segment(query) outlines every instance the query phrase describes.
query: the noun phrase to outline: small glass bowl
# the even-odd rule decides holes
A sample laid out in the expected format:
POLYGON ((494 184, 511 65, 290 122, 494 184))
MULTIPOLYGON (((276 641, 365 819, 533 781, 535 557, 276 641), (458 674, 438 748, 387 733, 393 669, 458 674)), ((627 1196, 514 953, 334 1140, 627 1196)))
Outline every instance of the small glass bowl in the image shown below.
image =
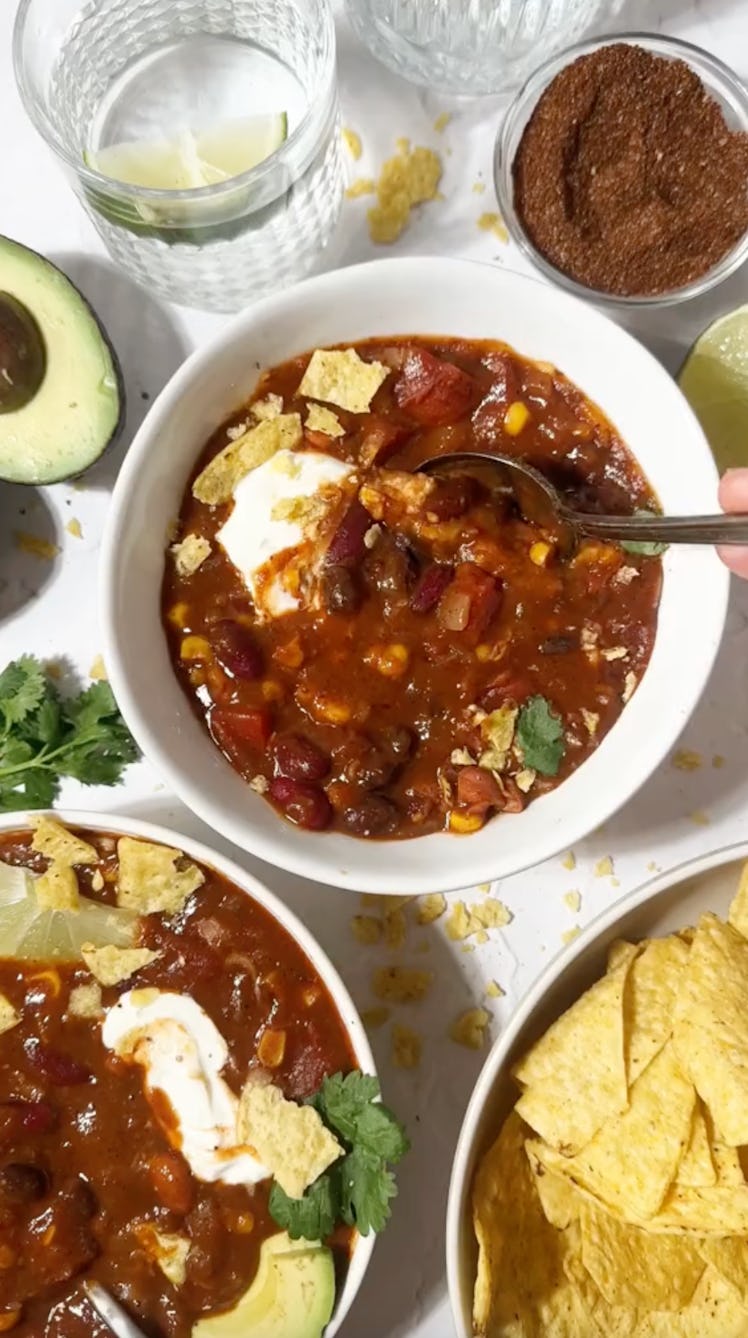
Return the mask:
POLYGON ((717 264, 700 277, 681 287, 654 294, 620 295, 585 285, 560 270, 540 252, 526 231, 514 204, 513 164, 522 135, 540 97, 563 68, 578 58, 607 46, 620 43, 635 44, 661 57, 681 60, 688 64, 722 108, 730 129, 748 131, 748 89, 734 72, 720 60, 695 45, 675 39, 647 33, 624 33, 573 45, 540 66, 522 87, 508 108, 498 133, 494 153, 494 182, 502 215, 512 238, 543 275, 577 297, 594 300, 599 305, 622 308, 666 307, 704 294, 735 272, 748 256, 748 230, 717 264))

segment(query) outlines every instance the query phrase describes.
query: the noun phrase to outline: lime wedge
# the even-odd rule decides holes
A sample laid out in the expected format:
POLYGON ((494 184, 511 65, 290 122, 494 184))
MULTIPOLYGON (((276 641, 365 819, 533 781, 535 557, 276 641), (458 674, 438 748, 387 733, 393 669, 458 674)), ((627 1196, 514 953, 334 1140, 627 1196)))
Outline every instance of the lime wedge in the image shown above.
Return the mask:
POLYGON ((124 141, 96 151, 87 151, 84 156, 87 165, 104 175, 121 182, 150 189, 173 191, 197 188, 220 183, 251 169, 272 154, 286 140, 288 122, 286 113, 273 114, 227 120, 197 135, 188 130, 171 140, 153 141, 124 141))
POLYGON ((700 336, 689 353, 678 377, 679 385, 702 425, 721 473, 729 468, 748 465, 748 305, 744 305, 718 319, 700 336))
POLYGON ((40 960, 81 960, 81 945, 88 942, 100 947, 110 944, 120 947, 130 946, 134 940, 137 917, 131 912, 81 897, 78 911, 66 911, 43 909, 39 906, 34 889, 35 879, 27 870, 0 863, 0 956, 40 960))

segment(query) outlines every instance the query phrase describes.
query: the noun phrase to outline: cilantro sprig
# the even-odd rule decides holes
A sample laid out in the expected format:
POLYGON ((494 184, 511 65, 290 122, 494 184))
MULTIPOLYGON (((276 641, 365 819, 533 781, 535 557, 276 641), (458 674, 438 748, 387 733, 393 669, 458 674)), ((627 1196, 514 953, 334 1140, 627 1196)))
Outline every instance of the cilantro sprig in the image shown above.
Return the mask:
POLYGON ((362 1235, 382 1231, 390 1215, 390 1200, 396 1196, 397 1188, 390 1166, 399 1162, 410 1146, 403 1128, 389 1109, 379 1101, 380 1087, 377 1078, 358 1072, 347 1074, 336 1073, 324 1080, 320 1089, 307 1103, 315 1107, 324 1123, 332 1130, 346 1152, 315 1181, 300 1199, 292 1199, 274 1182, 269 1199, 271 1217, 294 1239, 322 1240, 329 1236, 338 1221, 357 1228, 362 1235))
MULTIPOLYGON (((667 550, 669 544, 661 542, 641 540, 622 540, 619 545, 623 550, 634 555, 654 557, 659 556, 667 550)), ((645 508, 641 508, 634 511, 633 516, 647 518, 654 518, 659 514, 645 508)))
POLYGON ((31 655, 25 655, 7 665, 0 675, 0 812, 49 807, 56 797, 60 776, 70 776, 88 785, 113 785, 119 780, 125 766, 137 758, 138 750, 119 712, 110 687, 107 682, 96 682, 75 697, 63 699, 45 673, 43 665, 31 655))
POLYGON ((564 728, 561 718, 551 711, 548 701, 540 694, 529 699, 519 713, 516 730, 516 740, 522 750, 525 765, 543 775, 556 776, 565 753, 564 728))

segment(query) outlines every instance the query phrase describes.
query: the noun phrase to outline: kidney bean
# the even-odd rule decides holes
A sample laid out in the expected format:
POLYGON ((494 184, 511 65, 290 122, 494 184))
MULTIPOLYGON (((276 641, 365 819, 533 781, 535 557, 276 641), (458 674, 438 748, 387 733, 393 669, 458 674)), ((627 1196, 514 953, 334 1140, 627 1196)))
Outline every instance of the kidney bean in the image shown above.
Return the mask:
POLYGON ((382 744, 396 760, 400 761, 410 756, 413 750, 415 741, 412 731, 407 726, 389 726, 382 730, 380 736, 382 744))
POLYGON ((191 1209, 194 1198, 194 1186, 190 1170, 184 1158, 176 1153, 168 1152, 152 1158, 148 1166, 148 1174, 157 1198, 168 1210, 184 1217, 191 1209))
POLYGON ((93 1075, 90 1069, 67 1054, 48 1046, 34 1038, 29 1038, 24 1043, 24 1049, 29 1066, 56 1086, 69 1086, 87 1083, 93 1075))
POLYGON ((473 398, 475 387, 474 379, 453 364, 435 356, 425 349, 415 347, 409 351, 400 375, 394 385, 394 394, 398 405, 416 422, 423 426, 434 426, 458 419, 466 413, 473 398))
POLYGON ((217 622, 213 636, 213 647, 217 658, 224 669, 235 678, 246 680, 256 680, 263 675, 263 656, 250 631, 241 624, 228 619, 217 622))
POLYGON ((361 592, 354 575, 349 569, 340 563, 336 563, 325 568, 321 574, 320 591, 322 600, 327 613, 348 615, 356 612, 361 605, 361 592))
POLYGON ((82 1224, 88 1221, 97 1213, 99 1205, 95 1194, 89 1182, 80 1176, 74 1176, 67 1180, 63 1185, 60 1191, 60 1198, 71 1213, 77 1223, 82 1224))
POLYGON ((54 1129, 57 1123, 57 1111, 50 1103, 43 1101, 12 1100, 0 1105, 0 1140, 4 1136, 9 1140, 17 1137, 22 1134, 44 1134, 54 1129))
POLYGON ((479 699, 479 704, 482 709, 490 712, 510 702, 518 706, 522 705, 530 693, 530 686, 528 682, 518 676, 512 676, 510 672, 504 671, 495 678, 485 689, 479 699))
POLYGON ((331 564, 353 564, 361 560, 366 551, 364 537, 373 522, 370 514, 359 501, 355 499, 343 517, 329 544, 326 554, 326 563, 331 564))
POLYGON ((276 767, 280 775, 297 780, 310 781, 322 780, 328 773, 330 768, 329 758, 315 743, 301 735, 288 733, 279 735, 274 739, 272 751, 276 767))
POLYGON ((49 1183, 47 1173, 40 1167, 30 1163, 15 1162, 6 1164, 0 1171, 0 1195, 16 1203, 30 1203, 42 1198, 47 1192, 49 1183))
POLYGON ((433 563, 425 569, 410 596, 409 605, 413 612, 419 614, 426 614, 435 608, 453 577, 453 569, 447 565, 433 563))
POLYGON ((460 808, 472 815, 483 816, 489 808, 501 808, 503 804, 503 794, 498 782, 491 772, 478 766, 465 766, 459 768, 457 775, 457 802, 460 808))
POLYGON ((359 803, 346 809, 342 816, 344 824, 351 834, 364 837, 384 834, 398 825, 399 815, 396 805, 383 796, 376 794, 368 794, 359 803))
POLYGON ((332 817, 332 808, 325 792, 318 786, 310 782, 293 779, 289 777, 278 776, 270 783, 269 796, 283 811, 286 817, 297 825, 310 830, 321 830, 328 825, 332 817))

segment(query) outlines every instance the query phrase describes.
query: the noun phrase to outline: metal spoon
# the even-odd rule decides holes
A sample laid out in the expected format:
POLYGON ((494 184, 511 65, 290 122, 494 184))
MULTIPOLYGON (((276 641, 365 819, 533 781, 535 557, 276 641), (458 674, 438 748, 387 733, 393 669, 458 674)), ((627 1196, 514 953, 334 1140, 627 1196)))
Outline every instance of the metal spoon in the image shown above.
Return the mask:
POLYGON ((90 1303, 98 1315, 108 1326, 115 1338, 145 1338, 143 1331, 139 1328, 126 1312, 102 1286, 96 1282, 87 1280, 83 1284, 83 1289, 90 1303))
POLYGON ((748 544, 748 514, 688 516, 684 517, 600 515, 577 511, 566 504, 556 489, 540 471, 517 459, 487 452, 448 452, 421 462, 416 472, 434 473, 444 470, 482 473, 487 465, 498 475, 499 490, 512 494, 525 521, 555 532, 562 548, 572 549, 581 535, 599 536, 608 539, 655 543, 710 544, 737 545, 748 544))

